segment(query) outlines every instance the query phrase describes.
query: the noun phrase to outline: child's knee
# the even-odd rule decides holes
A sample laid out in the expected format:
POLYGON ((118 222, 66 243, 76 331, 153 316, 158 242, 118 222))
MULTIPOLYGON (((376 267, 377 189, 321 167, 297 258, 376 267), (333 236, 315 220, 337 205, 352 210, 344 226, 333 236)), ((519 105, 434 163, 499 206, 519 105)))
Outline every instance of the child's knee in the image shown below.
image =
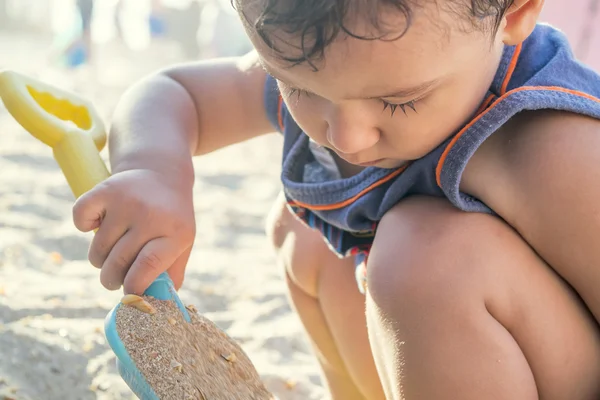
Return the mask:
POLYGON ((579 299, 570 289, 512 228, 501 220, 490 215, 460 212, 444 200, 428 198, 413 198, 395 207, 381 221, 368 261, 367 272, 368 298, 367 317, 376 333, 389 334, 397 341, 406 337, 436 343, 441 340, 459 343, 459 338, 472 337, 474 343, 480 341, 481 332, 488 326, 504 327, 499 331, 510 334, 505 350, 514 342, 524 354, 538 386, 540 398, 598 398, 598 375, 600 348, 597 325, 579 299), (555 375, 566 364, 572 365, 563 374, 555 375))
POLYGON ((265 232, 270 244, 277 250, 281 248, 289 230, 290 217, 292 217, 287 209, 284 195, 281 192, 272 206, 266 219, 265 226, 265 232))
POLYGON ((489 215, 461 212, 443 199, 416 197, 407 200, 389 211, 380 222, 375 240, 368 260, 367 273, 367 285, 369 294, 378 306, 384 308, 388 306, 396 308, 405 306, 417 311, 421 306, 430 307, 434 303, 439 303, 435 308, 441 310, 446 306, 452 307, 451 299, 456 296, 480 296, 483 301, 485 288, 492 277, 483 265, 493 252, 489 242, 502 239, 508 231, 502 222, 489 215))
POLYGON ((340 262, 336 255, 327 247, 323 238, 319 233, 300 222, 287 208, 284 197, 280 196, 274 205, 267 219, 266 228, 267 237, 274 248, 278 257, 291 281, 304 292, 312 296, 317 297, 319 275, 322 266, 332 262, 340 262))

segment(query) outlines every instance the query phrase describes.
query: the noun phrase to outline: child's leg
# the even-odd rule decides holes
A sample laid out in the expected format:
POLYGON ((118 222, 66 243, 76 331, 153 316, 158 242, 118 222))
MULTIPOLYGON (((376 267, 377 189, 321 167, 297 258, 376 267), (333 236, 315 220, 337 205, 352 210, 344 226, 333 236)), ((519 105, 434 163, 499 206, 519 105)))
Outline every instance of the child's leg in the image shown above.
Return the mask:
POLYGON ((411 198, 395 207, 381 221, 368 262, 368 279, 367 317, 372 347, 388 399, 449 399, 588 400, 600 398, 600 348, 598 327, 578 297, 531 249, 510 227, 500 220, 489 215, 462 213, 444 200, 429 198, 411 198))
POLYGON ((267 232, 277 251, 279 260, 284 267, 291 301, 300 318, 309 337, 323 371, 325 382, 333 399, 340 400, 376 400, 384 398, 383 393, 375 367, 367 336, 365 313, 365 298, 358 290, 354 274, 354 264, 352 259, 340 260, 328 249, 319 234, 301 224, 286 210, 284 200, 281 195, 272 211, 267 224, 267 232))

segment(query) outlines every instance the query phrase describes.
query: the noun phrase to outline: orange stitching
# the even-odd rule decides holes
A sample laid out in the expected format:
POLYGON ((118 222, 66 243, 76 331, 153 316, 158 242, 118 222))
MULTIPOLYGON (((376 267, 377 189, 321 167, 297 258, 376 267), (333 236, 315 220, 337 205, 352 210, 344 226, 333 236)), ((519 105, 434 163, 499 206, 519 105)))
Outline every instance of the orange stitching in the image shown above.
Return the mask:
POLYGON ((372 184, 354 196, 343 201, 337 203, 324 205, 311 205, 304 203, 296 201, 287 203, 292 206, 297 206, 311 210, 315 211, 319 211, 332 210, 342 208, 352 203, 365 194, 377 187, 381 185, 399 175, 407 168, 409 164, 406 164, 372 184))
POLYGON ((501 96, 505 94, 508 86, 516 67, 522 48, 522 43, 520 43, 515 49, 514 53, 508 68, 507 73, 503 82, 500 93, 501 96))
POLYGON ((475 115, 477 115, 483 112, 489 105, 493 100, 495 96, 494 94, 488 96, 477 111, 475 115))
POLYGON ((445 161, 451 149, 462 135, 480 119, 489 112, 503 100, 512 94, 523 91, 541 90, 561 92, 579 96, 600 103, 600 99, 597 98, 586 93, 581 92, 560 87, 549 87, 522 87, 514 89, 506 93, 495 101, 489 108, 475 118, 460 131, 456 134, 447 146, 441 156, 436 167, 436 182, 441 189, 441 172, 445 161))
POLYGON ((281 96, 282 95, 278 96, 278 108, 277 113, 278 123, 280 128, 283 133, 284 130, 284 126, 282 113, 282 109, 283 101, 281 96))

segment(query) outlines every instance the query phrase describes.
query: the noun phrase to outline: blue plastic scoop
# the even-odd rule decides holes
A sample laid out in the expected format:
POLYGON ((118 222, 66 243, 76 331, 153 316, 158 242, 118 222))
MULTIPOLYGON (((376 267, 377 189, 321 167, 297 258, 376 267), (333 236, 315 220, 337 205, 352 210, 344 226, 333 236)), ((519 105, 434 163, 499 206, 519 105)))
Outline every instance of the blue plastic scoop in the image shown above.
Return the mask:
MULTIPOLYGON (((125 347, 118 334, 116 324, 116 318, 117 310, 124 304, 120 303, 110 311, 105 320, 105 333, 110 346, 117 356, 117 366, 119 373, 134 393, 142 400, 160 400, 142 375, 129 355, 125 347)), ((190 317, 184 305, 179 298, 171 280, 167 274, 163 273, 154 281, 144 294, 160 300, 173 300, 177 305, 183 314, 185 320, 190 323, 190 317)))

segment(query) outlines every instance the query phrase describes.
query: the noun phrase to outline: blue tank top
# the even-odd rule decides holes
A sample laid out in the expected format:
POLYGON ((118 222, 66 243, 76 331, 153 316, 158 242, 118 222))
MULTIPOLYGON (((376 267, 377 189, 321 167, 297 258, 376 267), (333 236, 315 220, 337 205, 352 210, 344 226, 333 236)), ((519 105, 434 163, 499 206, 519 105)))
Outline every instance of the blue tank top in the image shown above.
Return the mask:
POLYGON ((547 109, 562 110, 600 119, 600 75, 576 60, 564 34, 549 25, 539 24, 528 38, 519 46, 505 46, 501 61, 492 84, 472 120, 427 155, 397 169, 370 167, 351 177, 343 179, 327 179, 328 174, 315 157, 306 134, 295 123, 279 93, 275 79, 268 76, 265 91, 266 112, 273 126, 284 135, 282 169, 282 183, 290 209, 307 224, 321 232, 329 245, 339 256, 366 255, 370 249, 378 222, 389 209, 407 196, 416 194, 443 197, 463 211, 494 213, 485 204, 459 190, 462 174, 469 160, 481 144, 512 117, 521 111, 547 109))

